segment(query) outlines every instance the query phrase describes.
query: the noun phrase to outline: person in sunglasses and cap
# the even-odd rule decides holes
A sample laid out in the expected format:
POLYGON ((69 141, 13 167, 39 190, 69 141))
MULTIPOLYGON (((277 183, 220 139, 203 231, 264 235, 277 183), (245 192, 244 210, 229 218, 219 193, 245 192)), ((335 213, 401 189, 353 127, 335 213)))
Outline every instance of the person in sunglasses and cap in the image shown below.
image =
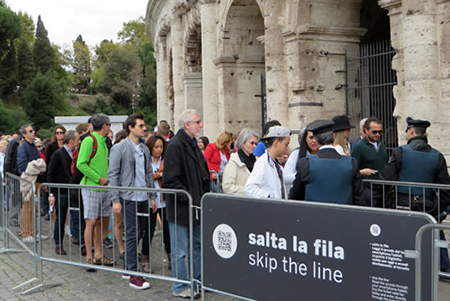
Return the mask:
POLYGON ((364 198, 364 190, 358 164, 355 159, 338 153, 333 143, 333 129, 335 126, 335 122, 328 120, 317 120, 308 125, 309 130, 312 131, 320 147, 318 153, 301 159, 297 164, 297 175, 290 193, 289 198, 291 199, 330 203, 353 205, 365 205, 364 198))
MULTIPOLYGON (((379 177, 380 180, 425 183, 450 184, 450 179, 445 158, 440 152, 429 145, 426 136, 426 129, 431 125, 429 121, 407 117, 406 121, 407 123, 406 133, 407 137, 407 144, 395 149, 388 163, 381 171, 379 177)), ((446 217, 450 203, 450 190, 443 189, 439 190, 439 194, 440 198, 436 198, 435 192, 431 189, 424 189, 420 187, 397 186, 397 195, 390 207, 406 209, 417 211, 425 211, 438 219, 438 222, 446 217)), ((441 249, 441 258, 440 265, 441 271, 450 273, 450 260, 446 249, 441 249)), ((440 276, 440 280, 450 280, 450 277, 444 276, 440 276)), ((445 240, 444 232, 440 231, 441 239, 445 240)))

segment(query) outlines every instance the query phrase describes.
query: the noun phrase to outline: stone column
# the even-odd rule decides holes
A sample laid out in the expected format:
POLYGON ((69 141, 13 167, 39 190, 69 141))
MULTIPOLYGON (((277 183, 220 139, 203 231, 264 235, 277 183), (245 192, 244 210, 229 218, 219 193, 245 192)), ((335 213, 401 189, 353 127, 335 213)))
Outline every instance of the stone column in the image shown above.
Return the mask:
POLYGON ((218 86, 218 72, 213 60, 217 55, 217 39, 218 41, 216 23, 216 7, 217 5, 215 0, 204 0, 201 6, 201 20, 202 42, 202 53, 203 97, 203 122, 204 126, 203 131, 204 135, 213 140, 224 125, 221 125, 219 115, 218 86))
POLYGON ((165 37, 160 37, 156 49, 155 56, 157 63, 157 117, 159 121, 163 119, 169 122, 173 119, 170 118, 173 117, 170 111, 169 107, 168 90, 168 86, 170 81, 168 77, 169 76, 168 69, 167 49, 166 48, 165 37))
POLYGON ((202 86, 203 88, 202 81, 202 74, 199 72, 194 72, 190 73, 186 73, 183 77, 184 87, 186 106, 187 108, 191 108, 197 110, 199 116, 203 116, 203 109, 202 86))
POLYGON ((277 120, 289 128, 288 111, 288 100, 287 89, 286 68, 284 40, 282 33, 282 27, 285 17, 285 5, 284 1, 274 0, 269 0, 265 2, 264 11, 271 13, 266 13, 264 17, 265 33, 264 43, 265 47, 266 81, 266 90, 267 112, 268 120, 277 120))
POLYGON ((178 130, 177 122, 178 116, 186 109, 184 86, 182 75, 184 74, 183 44, 182 17, 180 16, 175 16, 171 28, 171 36, 172 54, 173 60, 172 67, 174 95, 174 113, 175 123, 173 126, 178 130))

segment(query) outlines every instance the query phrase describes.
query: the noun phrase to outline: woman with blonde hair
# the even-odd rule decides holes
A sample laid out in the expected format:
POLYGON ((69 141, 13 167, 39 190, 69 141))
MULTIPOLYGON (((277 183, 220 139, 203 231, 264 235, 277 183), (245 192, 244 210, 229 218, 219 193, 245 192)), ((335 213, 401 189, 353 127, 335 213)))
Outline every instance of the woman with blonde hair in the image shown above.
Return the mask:
POLYGON ((223 171, 230 158, 231 134, 223 129, 218 135, 214 143, 208 144, 204 153, 204 156, 208 165, 208 167, 211 173, 211 192, 222 192, 221 184, 222 180, 223 171))
POLYGON ((350 156, 350 146, 348 141, 350 130, 351 128, 355 128, 355 126, 350 125, 349 117, 342 115, 337 116, 333 117, 334 125, 333 124, 334 141, 333 145, 334 145, 337 152, 342 155, 346 156, 350 156))

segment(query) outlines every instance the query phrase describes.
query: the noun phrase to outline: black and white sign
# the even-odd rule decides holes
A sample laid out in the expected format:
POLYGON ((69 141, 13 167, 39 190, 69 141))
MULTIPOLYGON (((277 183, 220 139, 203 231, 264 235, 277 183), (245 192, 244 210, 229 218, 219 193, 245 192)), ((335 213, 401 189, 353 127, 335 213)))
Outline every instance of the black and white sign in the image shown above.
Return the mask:
MULTIPOLYGON (((425 214, 393 210, 372 209, 367 207, 343 206, 305 202, 289 202, 263 200, 214 194, 206 194, 202 201, 203 253, 203 283, 205 287, 256 300, 365 300, 414 300, 415 290, 415 261, 405 257, 405 250, 414 250, 415 234, 421 226, 434 222, 432 218, 425 214)), ((424 263, 422 267, 422 300, 430 299, 431 289, 432 246, 430 233, 424 240, 424 263)))

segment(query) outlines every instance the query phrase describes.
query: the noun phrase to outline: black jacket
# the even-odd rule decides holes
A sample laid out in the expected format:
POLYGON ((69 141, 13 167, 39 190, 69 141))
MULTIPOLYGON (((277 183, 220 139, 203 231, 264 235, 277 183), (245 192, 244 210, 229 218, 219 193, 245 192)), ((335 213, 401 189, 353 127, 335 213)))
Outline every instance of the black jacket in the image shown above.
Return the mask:
MULTIPOLYGON (((72 159, 68 153, 64 146, 54 152, 49 163, 47 171, 47 181, 50 183, 61 183, 68 184, 72 182, 70 169, 71 167, 72 159)), ((49 190, 56 195, 59 191, 60 193, 67 194, 67 189, 61 189, 53 188, 49 190)))
MULTIPOLYGON (((194 206, 200 206, 200 201, 203 194, 209 191, 209 175, 206 160, 202 157, 202 162, 199 161, 195 152, 196 142, 188 136, 183 130, 179 130, 175 136, 171 140, 166 152, 165 157, 164 171, 162 181, 163 188, 180 189, 187 191, 192 196, 194 206), (204 177, 201 168, 205 169, 207 177, 204 177)), ((175 222, 175 218, 178 223, 187 226, 189 223, 188 198, 184 195, 178 193, 175 205, 174 195, 166 194, 166 201, 168 222, 175 222), (177 217, 174 216, 176 211, 177 217)), ((200 216, 194 212, 194 225, 200 225, 200 216)))
POLYGON ((20 142, 22 138, 22 136, 17 136, 9 141, 7 148, 5 157, 4 162, 4 173, 6 174, 7 172, 20 176, 20 175, 17 169, 17 150, 20 144, 20 142))

